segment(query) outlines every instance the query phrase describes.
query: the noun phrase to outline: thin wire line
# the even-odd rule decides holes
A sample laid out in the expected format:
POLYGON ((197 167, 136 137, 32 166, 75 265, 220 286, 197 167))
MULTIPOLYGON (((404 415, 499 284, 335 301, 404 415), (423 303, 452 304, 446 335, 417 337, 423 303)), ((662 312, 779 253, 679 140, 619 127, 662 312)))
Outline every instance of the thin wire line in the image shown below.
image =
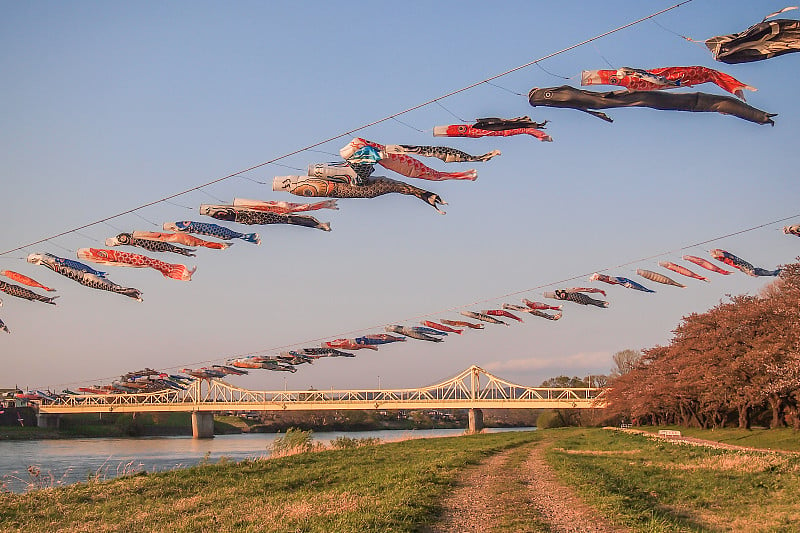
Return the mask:
POLYGON ((123 232, 125 231, 111 224, 107 221, 102 221, 102 223, 110 227, 116 231, 119 232, 123 232))
POLYGON ((76 251, 77 250, 69 249, 56 243, 49 239, 44 240, 50 245, 54 246, 70 253, 76 253, 76 251))
POLYGON ((336 157, 340 157, 340 154, 337 153, 335 154, 331 152, 313 149, 308 149, 307 151, 319 153, 329 155, 336 157))
POLYGON ((650 20, 655 24, 663 30, 668 32, 685 40, 697 44, 704 45, 704 42, 695 40, 687 36, 683 35, 668 28, 659 23, 655 20, 650 20))
POLYGON ((169 200, 165 200, 165 203, 178 207, 185 208, 183 209, 193 210, 194 208, 176 203, 169 200))
POLYGON ((239 178, 251 181, 252 182, 263 185, 269 185, 269 183, 261 181, 245 176, 238 176, 239 178))
POLYGON ((277 163, 271 163, 274 165, 282 167, 289 169, 298 171, 302 172, 304 170, 299 168, 284 164, 275 162, 277 163))
POLYGON ((153 221, 148 219, 141 215, 136 212, 133 212, 132 214, 143 220, 156 227, 160 227, 160 225, 153 221))
POLYGON ((520 96, 524 96, 523 94, 512 90, 489 81, 488 81, 483 82, 489 85, 490 85, 508 92, 515 95, 520 96))
POLYGON ((616 69, 617 67, 612 64, 601 52, 599 48, 596 44, 597 43, 592 43, 593 46, 598 54, 611 69, 616 69))
POLYGON ((198 188, 197 190, 202 193, 206 195, 214 200, 218 202, 223 203, 226 201, 213 195, 202 188, 198 188))
POLYGON ((395 117, 392 117, 392 119, 402 125, 419 132, 421 133, 425 133, 425 131, 418 128, 407 123, 402 121, 395 117))
POLYGON ((444 106, 441 102, 437 101, 435 103, 440 107, 443 109, 458 120, 462 122, 467 122, 467 120, 460 117, 444 106))
POLYGON ((97 241, 97 239, 89 236, 79 231, 75 231, 74 233, 89 240, 93 241, 97 241))
POLYGON ((21 246, 0 252, 0 256, 46 241, 51 238, 62 236, 78 230, 93 226, 151 206, 204 188, 240 175, 253 170, 317 147, 403 115, 449 97, 472 89, 478 86, 531 66, 540 62, 580 47, 648 20, 692 2, 694 0, 684 0, 669 7, 592 37, 501 73, 452 91, 419 104, 341 133, 266 161, 215 179, 196 186, 100 219, 21 246))
POLYGON ((547 70, 537 61, 535 64, 538 67, 543 71, 549 75, 558 78, 566 80, 569 80, 573 78, 569 77, 568 77, 556 74, 547 70))

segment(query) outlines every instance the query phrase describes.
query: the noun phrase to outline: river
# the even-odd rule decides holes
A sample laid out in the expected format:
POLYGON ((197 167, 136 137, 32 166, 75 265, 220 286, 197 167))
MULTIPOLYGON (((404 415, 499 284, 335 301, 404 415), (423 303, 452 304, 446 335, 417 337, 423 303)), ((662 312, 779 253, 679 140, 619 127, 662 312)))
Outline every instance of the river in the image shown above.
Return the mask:
MULTIPOLYGON (((212 439, 194 439, 189 436, 125 438, 91 438, 46 440, 0 441, 0 489, 21 492, 35 488, 66 485, 91 479, 109 479, 124 473, 139 471, 155 472, 196 465, 203 461, 217 462, 223 456, 232 461, 269 456, 268 447, 279 434, 267 433, 219 435, 212 439), (31 466, 38 475, 28 473, 31 466)), ((464 429, 433 429, 429 430, 388 430, 353 432, 314 432, 314 442, 327 443, 342 435, 352 438, 377 438, 384 442, 414 438, 456 436, 464 433, 464 429)), ((527 430, 534 428, 488 428, 488 432, 527 430)))

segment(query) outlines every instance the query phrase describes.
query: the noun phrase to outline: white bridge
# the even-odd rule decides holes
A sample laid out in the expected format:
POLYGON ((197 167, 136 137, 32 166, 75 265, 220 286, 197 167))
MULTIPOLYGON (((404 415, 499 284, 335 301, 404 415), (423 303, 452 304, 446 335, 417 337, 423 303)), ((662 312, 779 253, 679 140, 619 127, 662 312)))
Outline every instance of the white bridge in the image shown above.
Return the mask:
POLYGON ((194 381, 186 390, 166 390, 149 393, 68 395, 51 400, 42 399, 39 406, 40 422, 48 426, 48 416, 72 413, 111 412, 119 413, 188 411, 193 413, 193 424, 195 437, 209 436, 209 425, 213 434, 213 412, 226 411, 367 410, 424 409, 470 409, 470 429, 475 430, 482 428, 482 409, 585 409, 604 408, 604 388, 563 388, 531 387, 515 384, 495 376, 474 365, 451 378, 436 384, 419 388, 397 389, 274 391, 254 391, 238 387, 217 379, 202 379, 194 381))

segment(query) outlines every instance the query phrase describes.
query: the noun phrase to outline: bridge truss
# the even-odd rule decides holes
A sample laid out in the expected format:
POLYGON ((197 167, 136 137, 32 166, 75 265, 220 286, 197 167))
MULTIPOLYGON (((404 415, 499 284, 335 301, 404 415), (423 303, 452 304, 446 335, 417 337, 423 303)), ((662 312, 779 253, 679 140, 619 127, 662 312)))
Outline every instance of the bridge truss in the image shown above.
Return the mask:
POLYGON ((419 388, 400 389, 274 391, 254 391, 234 386, 222 380, 212 379, 195 380, 185 391, 167 390, 151 393, 69 395, 52 400, 42 400, 39 407, 40 414, 55 414, 101 412, 159 412, 180 411, 201 412, 236 411, 353 410, 441 409, 506 409, 510 408, 549 409, 592 409, 605 407, 603 388, 561 388, 529 387, 512 383, 487 372, 474 365, 451 378, 436 384, 419 388))

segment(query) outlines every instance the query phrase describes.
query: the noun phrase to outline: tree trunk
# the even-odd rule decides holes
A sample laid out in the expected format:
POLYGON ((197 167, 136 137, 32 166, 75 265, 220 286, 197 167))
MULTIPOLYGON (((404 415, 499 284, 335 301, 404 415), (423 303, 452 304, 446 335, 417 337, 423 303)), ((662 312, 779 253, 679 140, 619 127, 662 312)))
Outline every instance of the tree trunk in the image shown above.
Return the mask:
POLYGON ((738 425, 739 429, 750 429, 750 425, 749 408, 748 404, 741 404, 737 406, 738 414, 738 425))
POLYGON ((773 428, 783 427, 784 425, 783 421, 781 417, 781 411, 783 406, 783 402, 780 396, 776 394, 769 394, 768 401, 772 410, 772 419, 770 427, 773 428))

